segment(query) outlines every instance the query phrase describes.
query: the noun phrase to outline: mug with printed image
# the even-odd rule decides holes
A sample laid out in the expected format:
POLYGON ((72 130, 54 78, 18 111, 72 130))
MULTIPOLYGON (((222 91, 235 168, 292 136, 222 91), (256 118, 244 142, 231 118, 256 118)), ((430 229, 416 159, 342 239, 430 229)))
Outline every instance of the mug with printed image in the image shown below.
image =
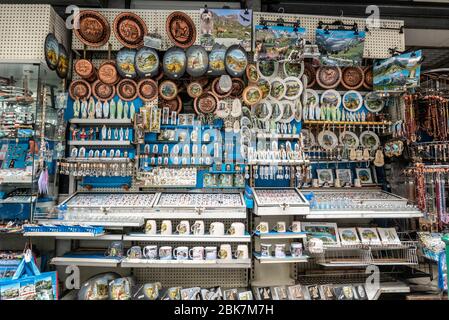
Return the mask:
POLYGON ((278 221, 275 226, 273 230, 279 233, 283 233, 286 232, 286 222, 284 221, 278 221))
POLYGON ((289 231, 294 232, 301 232, 301 225, 300 221, 293 221, 290 227, 289 226, 289 231))
POLYGON ((176 248, 173 250, 173 257, 177 260, 188 260, 189 256, 189 248, 185 246, 181 246, 176 248))
POLYGON ((247 245, 239 245, 238 244, 237 249, 234 254, 234 257, 237 259, 247 259, 249 258, 248 247, 247 245))
POLYGON ((127 257, 131 259, 141 259, 142 257, 142 250, 140 246, 132 246, 127 252, 127 257))
POLYGON ((217 247, 214 247, 210 246, 205 248, 205 260, 216 260, 217 258, 217 247))
POLYGON ((197 246, 199 247, 194 247, 189 250, 189 257, 193 260, 203 260, 204 258, 205 248, 201 246, 197 246))
POLYGON ((210 224, 210 228, 209 229, 210 235, 221 236, 225 235, 224 234, 224 224, 221 222, 214 222, 210 224))
POLYGON ((227 260, 232 259, 232 249, 230 244, 222 244, 218 253, 219 258, 223 260, 227 260))
POLYGON ((170 246, 163 246, 159 248, 159 259, 162 260, 172 260, 173 257, 172 252, 172 247, 170 246))
POLYGON ((205 228, 204 221, 202 221, 198 220, 200 221, 195 221, 191 228, 192 234, 197 235, 204 235, 205 231, 205 228))
POLYGON ((257 225, 256 230, 260 233, 268 233, 269 231, 269 226, 268 222, 261 222, 257 225))
POLYGON ((144 247, 142 251, 143 257, 144 257, 148 259, 156 259, 158 255, 158 250, 157 245, 148 245, 144 247))
POLYGON ((157 225, 155 220, 147 220, 145 224, 145 234, 153 235, 157 233, 157 225))
POLYGON ((183 221, 182 221, 177 225, 176 230, 180 235, 189 235, 190 233, 190 226, 189 221, 185 220, 183 221))
POLYGON ((171 235, 172 233, 172 222, 169 220, 163 220, 161 224, 161 227, 160 231, 161 235, 171 235))
POLYGON ((232 223, 230 228, 228 229, 227 233, 232 236, 244 236, 245 232, 245 224, 240 222, 236 222, 232 223))

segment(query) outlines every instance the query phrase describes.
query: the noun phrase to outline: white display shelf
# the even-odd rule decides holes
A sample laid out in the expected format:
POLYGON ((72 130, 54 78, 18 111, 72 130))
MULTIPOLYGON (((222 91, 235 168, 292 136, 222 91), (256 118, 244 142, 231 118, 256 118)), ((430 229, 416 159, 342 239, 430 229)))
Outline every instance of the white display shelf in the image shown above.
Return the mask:
POLYGON ((82 221, 60 220, 38 220, 38 223, 46 224, 65 225, 88 225, 92 226, 115 227, 139 227, 143 225, 144 224, 144 220, 142 217, 142 220, 133 222, 121 222, 99 221, 82 221))
POLYGON ((103 158, 99 157, 85 158, 75 157, 70 157, 65 159, 65 162, 76 162, 74 163, 83 162, 91 163, 94 162, 106 162, 123 163, 127 163, 132 161, 132 159, 128 158, 113 158, 107 157, 103 158))
POLYGON ((126 268, 193 268, 230 268, 247 269, 251 268, 251 260, 249 259, 216 260, 167 260, 135 259, 131 259, 125 258, 121 263, 121 267, 126 268))
POLYGON ((229 236, 231 235, 223 236, 216 236, 207 234, 205 235, 180 235, 176 234, 170 235, 160 235, 162 234, 151 235, 140 233, 132 233, 134 234, 124 235, 123 240, 126 241, 148 241, 171 242, 222 242, 231 243, 229 242, 238 243, 247 243, 251 242, 251 235, 237 236, 229 236))
POLYGON ((275 232, 263 233, 257 232, 253 234, 262 240, 266 240, 287 239, 295 239, 306 238, 307 234, 306 232, 275 232))
POLYGON ((88 232, 26 232, 22 235, 30 237, 54 237, 57 239, 79 239, 100 240, 122 240, 122 235, 95 234, 88 232))
POLYGON ((250 165, 298 165, 305 164, 309 163, 309 160, 252 160, 247 163, 250 165))
POLYGON ((257 138, 262 138, 271 139, 269 138, 278 139, 298 139, 300 138, 300 134, 279 134, 261 133, 257 133, 257 138))
POLYGON ((105 125, 130 125, 132 124, 131 119, 85 119, 73 118, 69 120, 70 123, 75 124, 83 124, 90 125, 88 124, 105 125))
POLYGON ((68 144, 72 146, 88 146, 97 147, 102 148, 100 147, 115 146, 130 146, 131 142, 127 140, 121 140, 123 141, 117 140, 87 140, 85 141, 68 141, 68 144))
POLYGON ((105 258, 71 257, 56 257, 51 259, 51 264, 56 265, 75 265, 79 266, 100 267, 117 267, 121 260, 120 258, 115 259, 111 258, 105 258))
POLYGON ((303 263, 308 262, 309 257, 305 255, 298 257, 286 256, 285 258, 267 257, 262 257, 259 253, 255 252, 253 254, 256 259, 262 264, 275 264, 296 263, 303 263))
POLYGON ((224 209, 220 210, 219 208, 213 209, 190 209, 182 210, 174 208, 173 209, 167 208, 153 208, 154 212, 144 214, 145 218, 160 219, 168 219, 172 218, 183 219, 194 219, 198 218, 207 219, 247 219, 246 211, 242 210, 224 209))
POLYGON ((399 210, 395 211, 391 210, 387 211, 378 210, 380 211, 369 210, 365 211, 357 210, 347 210, 349 211, 334 209, 336 210, 317 210, 311 209, 309 214, 305 215, 307 219, 341 219, 364 218, 368 218, 372 219, 377 218, 413 218, 422 217, 423 213, 419 211, 401 211, 399 210))

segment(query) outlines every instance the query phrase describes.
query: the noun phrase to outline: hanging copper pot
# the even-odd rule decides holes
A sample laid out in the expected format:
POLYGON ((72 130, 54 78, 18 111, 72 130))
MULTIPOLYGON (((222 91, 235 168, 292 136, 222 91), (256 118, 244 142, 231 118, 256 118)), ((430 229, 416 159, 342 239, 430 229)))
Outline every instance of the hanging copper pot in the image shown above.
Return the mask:
POLYGON ((113 85, 117 83, 120 79, 120 78, 117 71, 116 66, 114 61, 107 61, 102 63, 98 69, 98 77, 100 81, 106 84, 113 85))
POLYGON ((144 101, 150 101, 156 98, 158 94, 158 86, 156 82, 154 80, 145 78, 138 83, 138 96, 144 101))
POLYGON ((138 94, 137 85, 135 81, 131 79, 123 79, 117 84, 117 88, 116 90, 118 95, 122 100, 126 101, 130 101, 134 100, 137 96, 138 94))
POLYGON ((115 86, 113 85, 106 84, 102 82, 99 79, 92 84, 92 93, 97 100, 106 101, 111 100, 115 95, 115 86))
POLYGON ((364 81, 363 86, 367 89, 372 89, 373 85, 373 70, 372 66, 366 66, 364 69, 364 81))
POLYGON ((91 87, 87 81, 83 80, 74 80, 76 81, 72 81, 69 87, 69 94, 72 99, 78 99, 82 100, 85 99, 89 99, 91 95, 91 87))
POLYGON ((74 68, 76 73, 83 79, 88 81, 89 82, 94 82, 96 79, 97 75, 96 70, 92 62, 86 59, 80 59, 75 62, 74 68))
POLYGON ((327 89, 332 89, 337 87, 340 83, 342 77, 342 73, 340 68, 336 66, 323 66, 319 67, 316 73, 316 79, 318 83, 322 88, 327 89))
POLYGON ((316 83, 316 68, 310 63, 305 63, 304 67, 304 71, 303 76, 304 74, 307 78, 307 88, 309 88, 313 87, 316 83))
POLYGON ((364 70, 361 68, 357 66, 349 66, 351 67, 347 67, 343 68, 342 73, 342 78, 341 82, 344 87, 349 90, 357 90, 363 85, 365 76, 364 75, 364 70))

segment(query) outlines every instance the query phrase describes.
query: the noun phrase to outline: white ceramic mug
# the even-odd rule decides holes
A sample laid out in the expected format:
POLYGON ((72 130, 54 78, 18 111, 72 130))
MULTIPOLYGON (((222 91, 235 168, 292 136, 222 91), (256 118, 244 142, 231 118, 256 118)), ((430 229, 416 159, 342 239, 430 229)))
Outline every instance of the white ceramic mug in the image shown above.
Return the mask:
POLYGON ((284 221, 278 221, 275 226, 273 230, 277 232, 282 233, 286 232, 286 222, 284 221))
POLYGON ((261 244, 260 247, 261 248, 260 253, 262 257, 271 257, 271 246, 273 245, 269 244, 261 244))
POLYGON ((295 232, 301 232, 301 225, 300 221, 293 221, 290 227, 289 228, 290 231, 295 232))
POLYGON ((205 248, 205 259, 208 260, 216 260, 217 258, 217 247, 212 247, 210 246, 205 248))
POLYGON ((159 248, 159 256, 160 260, 172 260, 173 256, 172 255, 172 247, 170 246, 163 246, 159 248))
POLYGON ((200 221, 195 221, 191 228, 192 234, 197 235, 204 235, 205 231, 205 228, 204 221, 202 221, 198 220, 200 221))
POLYGON ((219 258, 223 260, 227 260, 232 259, 232 249, 230 244, 222 244, 218 253, 219 258))
POLYGON ((169 220, 163 220, 161 224, 161 227, 160 231, 161 235, 171 235, 172 233, 172 222, 169 220))
POLYGON ((247 245, 238 245, 237 248, 236 252, 234 253, 234 257, 237 259, 247 259, 249 258, 248 247, 247 245))
POLYGON ((223 236, 224 234, 224 224, 221 222, 214 222, 210 224, 210 226, 209 231, 211 235, 219 236, 223 236))
POLYGON ((131 259, 141 259, 142 257, 142 250, 140 246, 132 246, 127 252, 127 257, 131 259))
POLYGON ((177 225, 176 230, 180 235, 189 235, 190 233, 190 226, 189 221, 185 220, 183 221, 182 221, 177 225))
POLYGON ((144 257, 148 259, 156 259, 158 255, 158 252, 157 245, 148 245, 144 247, 142 251, 144 257))
POLYGON ((153 235, 157 233, 157 225, 155 220, 147 220, 145 226, 145 234, 153 235))
POLYGON ((240 222, 236 222, 232 223, 230 228, 228 229, 227 233, 232 236, 244 236, 245 232, 245 224, 240 222))
POLYGON ((268 222, 260 222, 256 228, 256 232, 257 231, 260 233, 268 233, 269 231, 269 226, 268 222))
POLYGON ((197 246, 199 247, 194 247, 189 250, 189 257, 193 260, 203 260, 204 258, 205 252, 205 248, 201 246, 197 246))
POLYGON ((188 260, 189 256, 189 248, 185 246, 181 246, 176 248, 173 250, 173 257, 177 260, 188 260))
POLYGON ((285 258, 286 256, 286 251, 285 253, 286 248, 286 244, 275 244, 275 257, 278 258, 285 258))
POLYGON ((303 247, 302 243, 298 242, 292 242, 290 246, 290 249, 292 257, 298 257, 302 256, 303 252, 303 247))

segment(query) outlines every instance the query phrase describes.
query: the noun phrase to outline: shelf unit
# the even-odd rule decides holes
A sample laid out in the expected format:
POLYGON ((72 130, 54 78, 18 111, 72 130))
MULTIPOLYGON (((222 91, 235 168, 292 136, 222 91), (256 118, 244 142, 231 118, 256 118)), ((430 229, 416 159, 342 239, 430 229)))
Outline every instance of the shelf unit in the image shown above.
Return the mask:
POLYGON ((241 243, 251 243, 251 237, 249 234, 242 236, 216 236, 207 234, 205 235, 181 235, 177 234, 169 235, 163 235, 159 234, 153 235, 135 233, 133 234, 124 235, 123 238, 124 241, 146 241, 169 242, 213 242, 232 243, 236 242, 241 243))
POLYGON ((209 268, 232 269, 247 269, 251 268, 251 259, 247 259, 217 260, 162 260, 140 259, 129 259, 125 258, 121 263, 121 267, 126 268, 209 268))
POLYGON ((87 140, 85 141, 67 141, 68 145, 73 146, 87 146, 100 148, 104 147, 121 146, 131 146, 131 141, 125 140, 119 141, 121 140, 115 141, 117 140, 87 140))
POLYGON ((132 125, 132 120, 130 119, 101 119, 81 119, 73 118, 68 121, 73 124, 86 125, 132 125))
POLYGON ((304 263, 308 262, 309 257, 305 255, 298 257, 287 256, 283 258, 279 258, 271 256, 272 257, 263 257, 259 254, 261 253, 254 252, 253 255, 258 262, 262 264, 275 264, 296 263, 304 263))
POLYGON ((261 233, 258 231, 254 233, 254 236, 259 238, 261 240, 268 240, 289 239, 299 239, 306 238, 307 233, 303 232, 289 232, 291 231, 285 232, 277 232, 261 233))

